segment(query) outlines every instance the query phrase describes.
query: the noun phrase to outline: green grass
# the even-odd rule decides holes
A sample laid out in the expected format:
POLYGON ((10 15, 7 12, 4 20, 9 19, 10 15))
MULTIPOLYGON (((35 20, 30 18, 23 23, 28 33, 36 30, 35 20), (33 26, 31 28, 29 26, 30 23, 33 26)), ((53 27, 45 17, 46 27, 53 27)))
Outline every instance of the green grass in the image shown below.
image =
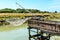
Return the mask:
POLYGON ((10 25, 6 25, 0 26, 0 31, 8 31, 16 29, 23 28, 27 27, 27 23, 24 23, 24 24, 17 26, 10 25))

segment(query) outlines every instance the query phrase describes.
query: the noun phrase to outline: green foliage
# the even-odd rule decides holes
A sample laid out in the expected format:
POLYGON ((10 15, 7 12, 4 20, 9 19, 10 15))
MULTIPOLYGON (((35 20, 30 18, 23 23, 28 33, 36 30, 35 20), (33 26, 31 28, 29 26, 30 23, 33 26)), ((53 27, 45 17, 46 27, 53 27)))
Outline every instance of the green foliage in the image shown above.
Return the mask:
POLYGON ((5 9, 1 9, 0 12, 1 13, 15 13, 15 10, 14 9, 6 8, 5 9))
POLYGON ((23 9, 18 8, 17 10, 16 8, 16 13, 24 13, 26 11, 23 9))
POLYGON ((57 11, 54 12, 57 13, 57 11))
POLYGON ((26 9, 26 10, 24 9, 17 8, 15 11, 15 9, 7 8, 3 8, 5 9, 0 9, 0 13, 30 13, 27 11, 25 11, 28 10, 33 13, 48 13, 48 11, 42 11, 35 9, 26 9))

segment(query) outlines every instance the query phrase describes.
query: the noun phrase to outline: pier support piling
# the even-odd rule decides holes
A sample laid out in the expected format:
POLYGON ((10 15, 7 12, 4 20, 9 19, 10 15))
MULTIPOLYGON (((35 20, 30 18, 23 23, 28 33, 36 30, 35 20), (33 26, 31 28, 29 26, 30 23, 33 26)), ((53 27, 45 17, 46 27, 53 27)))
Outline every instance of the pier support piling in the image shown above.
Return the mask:
POLYGON ((51 37, 50 35, 52 34, 48 34, 48 36, 43 36, 44 33, 46 33, 40 30, 39 32, 39 29, 31 27, 28 28, 29 34, 29 40, 31 40, 31 38, 35 39, 36 40, 50 40, 50 36, 51 37), (37 33, 35 35, 31 35, 31 32, 37 33), (36 31, 32 30, 30 29, 36 29, 36 31))

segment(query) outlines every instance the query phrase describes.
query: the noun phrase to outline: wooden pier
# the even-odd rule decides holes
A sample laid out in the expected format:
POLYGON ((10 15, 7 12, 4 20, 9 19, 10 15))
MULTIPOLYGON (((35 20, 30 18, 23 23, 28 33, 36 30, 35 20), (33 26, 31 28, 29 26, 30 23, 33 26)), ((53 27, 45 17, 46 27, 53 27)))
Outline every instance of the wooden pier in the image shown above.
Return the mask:
POLYGON ((32 18, 28 20, 28 24, 29 28, 28 26, 29 34, 29 40, 31 40, 31 38, 32 38, 36 40, 50 40, 50 38, 52 34, 55 35, 60 35, 60 22, 56 21, 45 20, 41 20, 41 19, 34 17, 36 18, 32 18), (35 35, 31 35, 30 31, 31 32, 37 33, 35 35), (48 34, 48 36, 43 36, 44 33, 48 34), (38 31, 30 30, 32 29, 36 29, 38 31), (37 38, 35 38, 35 37, 36 37, 37 38))

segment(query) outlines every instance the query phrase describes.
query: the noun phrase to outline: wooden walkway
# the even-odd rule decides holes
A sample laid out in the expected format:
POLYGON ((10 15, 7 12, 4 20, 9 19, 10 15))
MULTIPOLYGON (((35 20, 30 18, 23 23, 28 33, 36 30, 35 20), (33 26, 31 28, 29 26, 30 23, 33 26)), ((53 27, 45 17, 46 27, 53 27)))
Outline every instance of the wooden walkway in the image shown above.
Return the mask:
POLYGON ((35 39, 36 40, 50 40, 50 38, 52 35, 56 35, 60 36, 60 22, 58 21, 53 21, 45 20, 43 19, 44 17, 41 19, 41 16, 40 18, 32 17, 32 18, 28 20, 28 24, 29 36, 29 40, 31 40, 31 38, 35 39), (31 32, 37 33, 33 35, 32 34, 31 36, 31 32), (45 33, 49 35, 46 36, 42 35, 45 33), (35 29, 35 30, 31 30, 31 29, 35 29), (36 29, 38 31, 35 31, 36 29))
POLYGON ((36 28, 40 30, 44 31, 48 33, 51 33, 57 35, 59 34, 60 36, 60 22, 54 21, 47 21, 34 19, 30 19, 29 21, 28 19, 28 26, 31 27, 36 28))

